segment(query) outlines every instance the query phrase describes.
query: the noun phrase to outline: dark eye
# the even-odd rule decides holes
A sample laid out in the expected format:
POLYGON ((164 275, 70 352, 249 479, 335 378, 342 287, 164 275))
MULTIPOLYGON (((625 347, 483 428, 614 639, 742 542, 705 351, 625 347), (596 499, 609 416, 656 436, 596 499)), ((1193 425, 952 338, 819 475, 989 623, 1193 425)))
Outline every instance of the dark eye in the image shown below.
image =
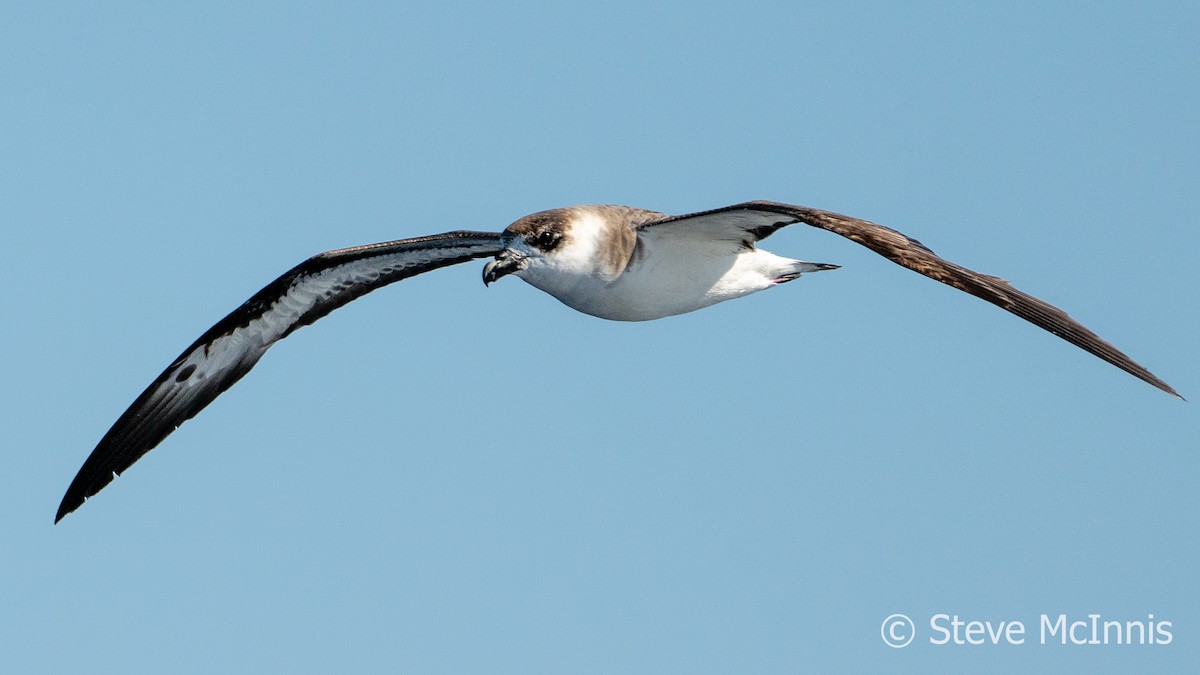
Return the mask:
POLYGON ((534 243, 537 247, 546 250, 553 248, 558 242, 560 238, 559 233, 551 230, 546 230, 539 233, 536 237, 534 243))

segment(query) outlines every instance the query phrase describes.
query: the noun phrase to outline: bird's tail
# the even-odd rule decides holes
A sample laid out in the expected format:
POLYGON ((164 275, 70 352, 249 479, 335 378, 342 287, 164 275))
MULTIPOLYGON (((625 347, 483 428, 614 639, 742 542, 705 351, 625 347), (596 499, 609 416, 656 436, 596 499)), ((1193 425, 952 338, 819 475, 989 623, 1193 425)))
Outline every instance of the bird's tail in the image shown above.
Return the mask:
POLYGON ((786 283, 800 277, 802 274, 806 273, 837 269, 839 265, 792 260, 774 277, 773 282, 776 284, 786 283))

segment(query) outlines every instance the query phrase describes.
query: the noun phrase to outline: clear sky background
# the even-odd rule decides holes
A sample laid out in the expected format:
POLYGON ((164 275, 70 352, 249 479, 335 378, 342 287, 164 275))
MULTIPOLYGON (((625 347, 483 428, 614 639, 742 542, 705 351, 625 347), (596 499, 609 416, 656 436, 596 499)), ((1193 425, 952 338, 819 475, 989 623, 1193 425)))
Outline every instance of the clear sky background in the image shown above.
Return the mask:
POLYGON ((64 489, 100 437, 143 388, 197 335, 286 268, 321 250, 462 228, 496 230, 528 212, 577 203, 624 203, 678 214, 758 198, 800 203, 872 219, 915 236, 942 254, 1058 304, 1189 396, 1199 399, 1200 10, 1195 3, 959 3, 773 4, 537 3, 502 9, 491 3, 55 3, 0 9, 0 255, 2 259, 4 473, 0 493, 0 665, 5 672, 504 672, 1165 671, 1200 662, 1200 403, 1182 403, 992 306, 904 270, 837 236, 797 225, 772 237, 766 249, 844 268, 686 316, 637 325, 606 322, 573 312, 513 277, 485 290, 478 262, 433 273, 371 294, 276 346, 248 377, 58 527, 50 524, 64 489), (1172 645, 1038 645, 1040 614, 1172 622, 1172 645), (929 617, 942 612, 968 619, 1024 622, 1026 645, 931 646, 929 617), (916 640, 900 651, 881 642, 881 621, 894 612, 916 621, 916 640))

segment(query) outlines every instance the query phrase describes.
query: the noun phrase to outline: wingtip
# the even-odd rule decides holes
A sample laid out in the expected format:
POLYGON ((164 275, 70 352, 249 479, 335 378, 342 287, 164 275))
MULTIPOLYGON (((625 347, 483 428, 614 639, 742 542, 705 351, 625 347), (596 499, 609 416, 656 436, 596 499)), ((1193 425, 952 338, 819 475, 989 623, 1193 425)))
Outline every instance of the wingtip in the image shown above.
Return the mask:
POLYGON ((63 518, 77 509, 82 504, 71 504, 65 496, 63 500, 60 504, 55 517, 54 524, 57 525, 63 518))
POLYGON ((1140 377, 1156 388, 1179 399, 1184 402, 1188 400, 1184 397, 1164 381, 1152 375, 1149 377, 1140 377))
MULTIPOLYGON (((78 509, 88 500, 91 495, 87 493, 88 491, 82 487, 80 475, 77 475, 62 498, 55 517, 54 523, 57 524, 65 517, 78 509)), ((94 490, 91 494, 95 494, 94 490)))

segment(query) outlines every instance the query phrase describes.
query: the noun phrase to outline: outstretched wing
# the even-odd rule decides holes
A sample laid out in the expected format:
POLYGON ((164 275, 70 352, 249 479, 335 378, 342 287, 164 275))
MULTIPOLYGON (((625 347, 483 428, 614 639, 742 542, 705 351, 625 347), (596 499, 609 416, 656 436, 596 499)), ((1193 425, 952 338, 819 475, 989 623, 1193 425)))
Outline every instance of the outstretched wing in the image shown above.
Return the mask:
POLYGON ((868 248, 902 266, 988 301, 1062 338, 1167 393, 1182 398, 1172 387, 1056 307, 1017 289, 1003 279, 976 272, 943 259, 918 241, 892 229, 867 221, 822 210, 767 201, 753 201, 708 211, 666 218, 642 225, 641 229, 674 228, 682 236, 700 236, 752 246, 782 227, 799 222, 836 233, 868 248))
POLYGON ((310 258, 273 281, 195 340, 123 413, 86 460, 66 492, 56 515, 56 522, 81 505, 158 444, 185 421, 193 417, 250 370, 272 344, 351 301, 385 285, 438 268, 501 252, 500 233, 455 232, 331 251, 310 258))

